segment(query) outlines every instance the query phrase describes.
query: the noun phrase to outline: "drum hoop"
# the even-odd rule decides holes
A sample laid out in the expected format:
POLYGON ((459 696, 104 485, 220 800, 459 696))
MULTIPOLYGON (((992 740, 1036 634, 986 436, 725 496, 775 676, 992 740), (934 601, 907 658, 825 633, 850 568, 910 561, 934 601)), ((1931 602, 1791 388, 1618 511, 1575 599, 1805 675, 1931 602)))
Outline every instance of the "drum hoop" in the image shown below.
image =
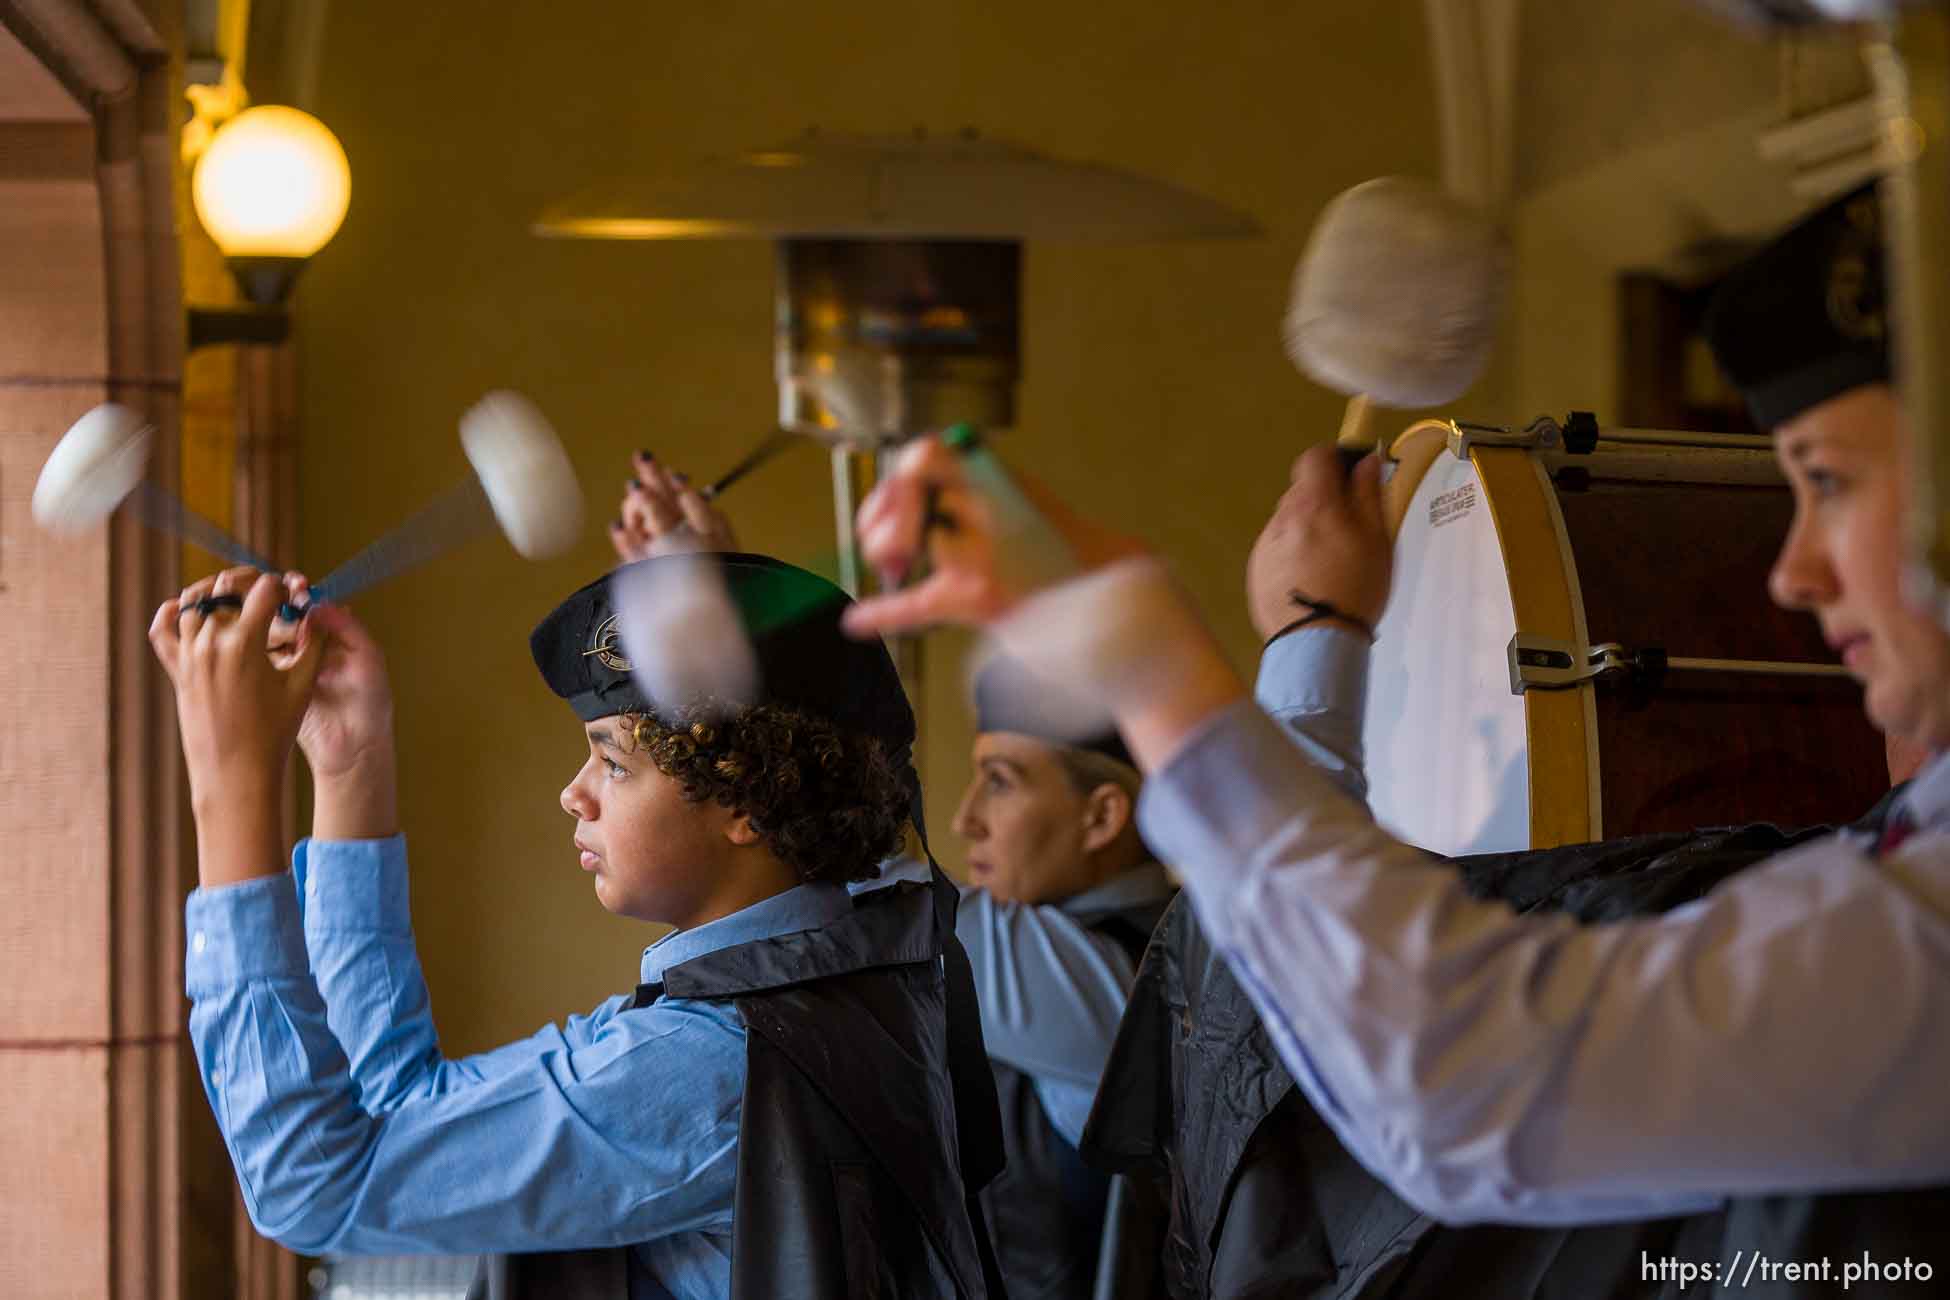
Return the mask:
MULTIPOLYGON (((1516 627, 1521 634, 1558 637, 1583 645, 1587 638, 1582 597, 1556 495, 1538 458, 1525 448, 1476 446, 1469 454, 1487 501, 1508 581, 1516 627)), ((1572 690, 1524 693, 1532 847, 1550 847, 1602 838, 1602 821, 1594 689, 1588 682, 1572 690)))
POLYGON ((1398 537, 1404 519, 1416 493, 1434 462, 1446 449, 1451 426, 1446 420, 1424 419, 1412 425, 1389 444, 1384 455, 1395 467, 1383 487, 1383 510, 1388 533, 1391 538, 1398 537))

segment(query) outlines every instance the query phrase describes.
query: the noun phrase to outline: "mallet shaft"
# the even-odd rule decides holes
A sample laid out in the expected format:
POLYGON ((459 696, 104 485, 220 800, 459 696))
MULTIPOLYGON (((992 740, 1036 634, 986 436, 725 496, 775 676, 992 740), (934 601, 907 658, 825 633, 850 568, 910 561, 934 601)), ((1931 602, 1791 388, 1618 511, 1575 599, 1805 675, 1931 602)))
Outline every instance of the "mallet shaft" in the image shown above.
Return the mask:
POLYGON ((151 480, 140 480, 125 502, 130 514, 150 527, 191 542, 232 564, 246 565, 270 573, 282 572, 275 565, 208 519, 192 510, 179 499, 151 480))
POLYGON ((780 453, 795 440, 795 436, 783 430, 775 430, 717 480, 701 489, 700 494, 707 501, 713 500, 730 486, 780 453))
POLYGON ((472 477, 445 492, 368 545, 312 586, 314 598, 341 600, 426 561, 452 547, 493 531, 497 524, 480 480, 472 477))

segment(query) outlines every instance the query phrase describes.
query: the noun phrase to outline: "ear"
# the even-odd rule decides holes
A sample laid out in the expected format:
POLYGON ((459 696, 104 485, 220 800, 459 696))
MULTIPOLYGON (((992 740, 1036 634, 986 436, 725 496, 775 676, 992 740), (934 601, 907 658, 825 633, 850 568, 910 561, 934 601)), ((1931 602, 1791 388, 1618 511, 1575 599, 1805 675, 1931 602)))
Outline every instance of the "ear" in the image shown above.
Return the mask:
POLYGON ((1133 807, 1129 793, 1113 782, 1105 782, 1093 788, 1085 798, 1083 815, 1084 845, 1085 852, 1096 852, 1114 843, 1131 823, 1133 807))
POLYGON ((760 836, 753 825, 748 814, 739 813, 731 815, 724 825, 724 834, 730 843, 742 847, 754 845, 760 841, 760 836))

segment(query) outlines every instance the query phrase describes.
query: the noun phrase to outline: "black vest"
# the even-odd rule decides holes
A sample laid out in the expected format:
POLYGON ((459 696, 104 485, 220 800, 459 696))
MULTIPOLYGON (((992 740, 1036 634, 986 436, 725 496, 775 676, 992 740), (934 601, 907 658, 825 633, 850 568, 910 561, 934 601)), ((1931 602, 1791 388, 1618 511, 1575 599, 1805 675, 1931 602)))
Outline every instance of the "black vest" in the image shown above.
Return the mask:
MULTIPOLYGON (((663 985, 640 987, 637 1006, 658 997, 734 1000, 747 1029, 747 1073, 740 1115, 732 1254, 732 1300, 808 1297, 812 1300, 904 1300, 915 1296, 976 1300, 998 1294, 987 1279, 987 1241, 970 1206, 977 1182, 963 1173, 968 1164, 993 1167, 993 1151, 963 1158, 949 1016, 953 970, 945 970, 938 901, 926 887, 903 883, 861 894, 852 913, 818 929, 750 942, 703 955, 666 970, 663 985)), ((469 1295, 490 1300, 626 1300, 629 1284, 629 1248, 495 1257, 469 1295)))
MULTIPOLYGON (((1092 1295, 1111 1176, 1089 1166, 1049 1120, 1029 1075, 991 1057, 1002 1122, 1006 1166, 980 1196, 993 1237, 998 1266, 1011 1300, 1087 1300, 1092 1295)), ((1141 960, 1150 935, 1172 900, 1167 897, 1100 911, 1072 913, 1071 918, 1086 930, 1113 940, 1128 953, 1134 965, 1141 960)))
MULTIPOLYGON (((1230 969, 1205 941, 1184 901, 1167 915, 1145 958, 1083 1142, 1091 1161, 1144 1179, 1168 1207, 1156 1232, 1152 1290, 1127 1285, 1122 1296, 1352 1298, 1398 1300, 1475 1297, 1569 1300, 1648 1297, 1800 1300, 1837 1292, 1844 1261, 1935 1261, 1950 1215, 1950 1190, 1742 1199, 1707 1215, 1575 1228, 1447 1227, 1416 1212, 1356 1162, 1296 1088, 1230 969), (1658 1274, 1662 1259, 1728 1264, 1756 1253, 1775 1261, 1829 1258, 1836 1272, 1831 1283, 1718 1279, 1712 1287, 1658 1274)), ((1662 911, 1699 898, 1727 876, 1823 831, 1783 832, 1767 825, 1457 860, 1473 894, 1598 920, 1662 911)), ((1852 1286, 1850 1295, 1919 1295, 1913 1282, 1852 1286)), ((1151 1259, 1126 1263, 1126 1277, 1144 1273, 1151 1259)))

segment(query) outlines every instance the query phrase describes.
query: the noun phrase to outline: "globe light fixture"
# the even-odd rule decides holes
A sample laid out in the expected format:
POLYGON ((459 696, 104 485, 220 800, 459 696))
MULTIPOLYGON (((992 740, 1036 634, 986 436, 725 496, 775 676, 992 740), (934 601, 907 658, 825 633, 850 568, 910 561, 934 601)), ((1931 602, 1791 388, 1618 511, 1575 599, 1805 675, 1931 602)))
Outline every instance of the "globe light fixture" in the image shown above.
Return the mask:
POLYGON ((281 307, 304 263, 336 234, 350 203, 350 174, 345 152, 332 132, 312 115, 286 106, 262 105, 243 111, 217 131, 196 164, 191 186, 197 216, 223 253, 250 309, 191 309, 191 348, 217 342, 277 342, 288 336, 288 321, 281 307))

